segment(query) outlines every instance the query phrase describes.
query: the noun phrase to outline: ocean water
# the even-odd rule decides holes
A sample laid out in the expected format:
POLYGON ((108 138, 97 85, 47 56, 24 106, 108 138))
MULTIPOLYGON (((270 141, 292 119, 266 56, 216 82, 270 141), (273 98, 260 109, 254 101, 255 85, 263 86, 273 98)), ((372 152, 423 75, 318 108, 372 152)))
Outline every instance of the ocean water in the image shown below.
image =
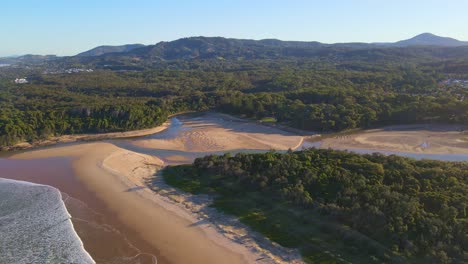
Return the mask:
POLYGON ((71 263, 96 263, 86 251, 80 239, 75 231, 69 214, 62 199, 61 193, 53 187, 26 182, 0 178, 0 263, 71 263))
MULTIPOLYGON (((26 224, 33 224, 28 220, 36 217, 38 207, 46 209, 47 203, 39 204, 38 197, 44 198, 62 210, 64 203, 67 213, 66 218, 69 219, 71 214, 71 221, 74 232, 60 232, 61 237, 68 238, 78 236, 83 243, 85 249, 97 264, 147 264, 168 263, 163 257, 159 257, 159 252, 144 241, 129 227, 120 222, 114 213, 76 178, 71 167, 71 159, 64 157, 29 160, 0 159, 0 179, 4 178, 15 180, 12 188, 11 184, 7 184, 7 180, 2 180, 0 187, 0 264, 21 263, 89 263, 81 261, 62 261, 58 259, 39 261, 31 255, 24 254, 14 242, 16 236, 35 245, 40 241, 44 243, 55 242, 62 244, 57 239, 47 234, 50 239, 46 240, 42 239, 43 233, 39 232, 29 232, 26 224), (60 191, 59 202, 57 197, 50 198, 50 194, 39 193, 40 188, 46 188, 44 192, 51 189, 60 191), (27 228, 19 232, 10 231, 18 228, 14 224, 27 228), (7 221, 15 221, 6 226, 7 221), (32 188, 37 194, 31 193, 32 188), (20 258, 12 256, 25 256, 20 258), (13 247, 16 251, 9 250, 13 247)), ((42 216, 45 222, 48 217, 62 219, 61 215, 51 214, 46 210, 42 216)), ((65 249, 65 255, 69 248, 61 247, 60 250, 65 249)), ((37 250, 44 250, 38 246, 37 250)), ((53 255, 58 252, 51 251, 53 255)))

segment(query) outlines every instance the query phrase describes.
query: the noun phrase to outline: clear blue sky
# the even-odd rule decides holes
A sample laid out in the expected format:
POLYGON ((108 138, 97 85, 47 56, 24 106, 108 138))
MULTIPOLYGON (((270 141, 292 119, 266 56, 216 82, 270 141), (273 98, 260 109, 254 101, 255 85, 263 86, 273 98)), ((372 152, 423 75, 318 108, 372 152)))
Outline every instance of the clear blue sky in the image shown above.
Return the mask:
POLYGON ((395 41, 408 38, 420 33, 429 32, 468 41, 468 0, 276 0, 200 0, 196 1, 178 0, 73 0, 1 0, 0 5, 0 56, 31 53, 42 54, 72 55, 99 45, 115 45, 131 43, 153 44, 162 41, 168 41, 191 36, 217 36, 254 39, 273 38, 288 40, 318 41, 327 43, 346 42, 380 42, 395 41))

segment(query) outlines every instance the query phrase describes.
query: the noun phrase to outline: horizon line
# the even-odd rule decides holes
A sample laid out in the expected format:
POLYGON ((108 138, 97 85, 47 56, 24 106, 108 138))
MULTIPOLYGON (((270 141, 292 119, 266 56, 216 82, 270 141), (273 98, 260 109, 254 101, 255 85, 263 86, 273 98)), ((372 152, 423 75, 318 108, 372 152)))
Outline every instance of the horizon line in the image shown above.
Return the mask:
POLYGON ((263 38, 259 39, 253 38, 241 38, 221 36, 196 35, 185 37, 181 37, 170 40, 164 40, 147 44, 135 42, 136 43, 108 44, 98 44, 72 55, 60 55, 49 53, 24 53, 20 55, 16 54, 10 55, 4 55, 0 56, 0 58, 14 58, 31 55, 34 56, 47 56, 68 57, 72 57, 84 52, 100 47, 106 46, 113 47, 117 46, 134 45, 142 45, 147 46, 156 45, 160 43, 166 43, 175 41, 183 39, 198 38, 219 38, 241 40, 252 40, 256 41, 269 40, 276 40, 284 42, 295 42, 310 43, 315 42, 326 45, 345 44, 389 44, 396 43, 400 41, 408 40, 421 35, 428 34, 438 37, 444 38, 448 38, 456 40, 462 42, 468 42, 468 41, 462 40, 452 37, 443 36, 434 34, 430 32, 423 32, 412 37, 394 41, 377 41, 371 42, 357 41, 328 42, 323 42, 315 40, 289 40, 278 38, 263 38))

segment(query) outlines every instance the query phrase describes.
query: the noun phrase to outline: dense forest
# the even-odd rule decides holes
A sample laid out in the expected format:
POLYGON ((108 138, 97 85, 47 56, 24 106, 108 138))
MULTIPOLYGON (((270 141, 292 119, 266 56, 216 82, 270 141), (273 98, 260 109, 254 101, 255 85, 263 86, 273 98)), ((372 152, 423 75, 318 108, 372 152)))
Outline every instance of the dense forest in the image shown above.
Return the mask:
POLYGON ((168 115, 187 110, 203 111, 212 110, 258 119, 268 118, 296 128, 324 132, 405 123, 468 123, 468 88, 442 85, 441 81, 452 78, 467 78, 468 54, 466 47, 446 48, 430 47, 382 48, 363 46, 329 46, 305 42, 249 41, 214 38, 192 38, 135 49, 128 52, 114 53, 98 56, 54 58, 35 58, 29 64, 22 62, 12 67, 0 67, 0 146, 9 146, 21 141, 31 142, 53 136, 78 133, 96 133, 131 130, 151 127, 163 123, 168 115), (94 69, 94 72, 63 72, 68 68, 94 69), (15 78, 28 76, 28 84, 14 84, 15 78))
POLYGON ((207 193, 215 196, 213 206, 222 211, 238 216, 240 220, 283 246, 300 248, 306 261, 316 263, 466 263, 468 223, 467 215, 468 197, 468 164, 425 160, 417 160, 395 156, 385 156, 380 154, 360 155, 343 151, 309 149, 300 151, 284 153, 242 154, 217 156, 213 155, 195 159, 193 165, 183 165, 167 168, 162 172, 166 182, 191 193, 207 193))

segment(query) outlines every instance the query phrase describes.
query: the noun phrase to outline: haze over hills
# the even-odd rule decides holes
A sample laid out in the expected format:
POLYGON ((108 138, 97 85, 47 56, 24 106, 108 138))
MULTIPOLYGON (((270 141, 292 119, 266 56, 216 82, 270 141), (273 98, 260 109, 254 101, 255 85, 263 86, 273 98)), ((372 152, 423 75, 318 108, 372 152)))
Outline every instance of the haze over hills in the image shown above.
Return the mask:
POLYGON ((343 43, 327 44, 314 41, 309 42, 303 41, 285 41, 274 39, 257 40, 216 37, 195 37, 183 38, 168 42, 160 42, 154 45, 131 44, 118 46, 100 46, 71 57, 39 56, 26 55, 15 58, 0 58, 0 64, 31 63, 40 63, 57 59, 70 62, 99 65, 120 64, 128 65, 133 59, 139 59, 139 65, 150 65, 157 61, 188 59, 273 59, 283 57, 328 57, 345 58, 366 57, 370 59, 384 59, 397 53, 402 53, 397 56, 440 57, 455 57, 465 53, 468 42, 458 40, 451 38, 441 37, 428 33, 424 33, 409 39, 391 43, 343 43))
POLYGON ((461 41, 453 38, 436 36, 436 35, 429 33, 423 33, 412 38, 405 40, 399 41, 395 43, 390 44, 390 45, 395 46, 414 46, 418 45, 437 46, 455 47, 458 46, 466 46, 468 45, 468 41, 461 41))
POLYGON ((343 43, 327 44, 315 41, 284 41, 276 39, 266 39, 260 40, 240 39, 217 37, 202 37, 204 36, 184 38, 168 42, 160 42, 154 45, 150 45, 142 47, 134 46, 128 47, 131 49, 118 51, 118 48, 125 46, 114 47, 114 49, 103 49, 100 47, 84 53, 79 54, 78 56, 98 56, 113 52, 127 53, 131 55, 150 57, 158 57, 166 59, 173 59, 216 56, 225 57, 226 53, 233 55, 244 56, 249 54, 258 53, 258 49, 261 48, 267 53, 271 53, 275 48, 289 48, 293 49, 316 48, 332 47, 345 48, 369 48, 379 46, 398 47, 421 46, 455 47, 460 46, 468 46, 468 42, 461 41, 451 38, 437 36, 430 33, 424 33, 409 39, 391 43, 343 43), (92 52, 98 50, 102 52, 92 52))
POLYGON ((113 46, 99 46, 90 50, 78 54, 75 56, 98 56, 109 53, 114 53, 127 52, 137 48, 140 48, 146 46, 142 44, 125 44, 127 45, 113 46))

